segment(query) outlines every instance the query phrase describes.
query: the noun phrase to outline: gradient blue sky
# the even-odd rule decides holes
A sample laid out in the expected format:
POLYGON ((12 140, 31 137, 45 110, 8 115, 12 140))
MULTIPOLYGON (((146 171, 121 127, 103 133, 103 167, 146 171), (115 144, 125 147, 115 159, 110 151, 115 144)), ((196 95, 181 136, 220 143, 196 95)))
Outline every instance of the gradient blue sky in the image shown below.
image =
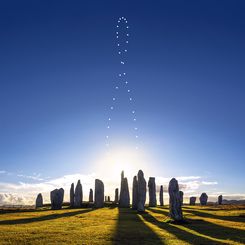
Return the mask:
MULTIPOLYGON (((212 0, 196 1, 48 1, 1 1, 0 6, 0 172, 1 183, 18 183, 22 181, 18 175, 49 177, 53 178, 76 173, 89 174, 96 171, 93 162, 96 155, 100 156, 105 150, 106 120, 112 93, 113 82, 118 70, 115 42, 115 28, 118 17, 125 16, 129 20, 130 38, 127 73, 132 87, 137 113, 141 150, 147 153, 152 160, 147 163, 153 174, 164 177, 181 176, 201 176, 204 180, 217 182, 213 191, 229 193, 244 193, 245 126, 245 1, 218 1, 212 0)), ((117 143, 131 145, 126 129, 131 122, 124 120, 123 114, 119 112, 115 116, 120 123, 118 131, 113 133, 117 136, 117 143)))

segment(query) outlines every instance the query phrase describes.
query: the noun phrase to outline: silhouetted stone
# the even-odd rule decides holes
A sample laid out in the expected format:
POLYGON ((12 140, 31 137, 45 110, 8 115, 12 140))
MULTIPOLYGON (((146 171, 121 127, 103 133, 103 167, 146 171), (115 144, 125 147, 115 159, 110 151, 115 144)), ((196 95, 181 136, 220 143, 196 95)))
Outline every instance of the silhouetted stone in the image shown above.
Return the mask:
POLYGON ((131 207, 130 206, 130 198, 129 193, 128 182, 126 177, 124 177, 124 171, 122 171, 121 176, 121 186, 120 195, 119 206, 125 208, 131 207))
POLYGON ((157 202, 156 199, 156 192, 155 177, 150 177, 148 182, 149 194, 149 207, 156 207, 157 202))
POLYGON ((94 207, 97 208, 102 208, 104 205, 104 185, 102 181, 98 179, 95 179, 95 194, 94 207))
POLYGON ((115 190, 115 197, 114 202, 116 205, 119 201, 119 191, 117 187, 115 190))
POLYGON ((222 205, 223 197, 224 196, 220 195, 218 197, 218 205, 222 205))
POLYGON ((163 194, 163 187, 161 184, 160 189, 159 196, 160 206, 163 206, 164 205, 163 194))
POLYGON ((134 176, 133 181, 132 196, 132 209, 137 210, 138 204, 138 183, 137 176, 134 176))
POLYGON ((146 193, 146 182, 144 178, 144 174, 142 170, 139 170, 138 173, 137 177, 138 183, 138 203, 137 208, 138 212, 144 212, 145 210, 146 193))
POLYGON ((181 205, 183 205, 183 198, 184 194, 183 191, 179 191, 180 197, 181 205))
POLYGON ((41 193, 40 192, 37 196, 36 201, 36 208, 43 207, 43 198, 41 193))
POLYGON ((108 196, 107 199, 108 202, 110 202, 110 196, 108 196))
POLYGON ((89 196, 89 202, 93 202, 93 191, 94 190, 90 189, 89 196))
POLYGON ((168 191, 169 193, 169 213, 171 218, 176 221, 180 221, 184 219, 183 218, 181 204, 179 189, 178 181, 174 178, 172 178, 169 183, 168 191))
POLYGON ((70 189, 70 207, 74 207, 74 194, 75 196, 74 191, 74 183, 72 183, 70 189))
POLYGON ((58 189, 56 189, 52 191, 51 191, 50 195, 51 203, 51 209, 61 209, 62 207, 64 195, 64 189, 62 188, 58 189))
POLYGON ((83 193, 82 186, 80 180, 78 180, 75 190, 74 201, 74 207, 78 208, 81 207, 82 207, 83 197, 83 193))
POLYGON ((200 204, 202 205, 206 205, 207 204, 208 196, 206 193, 202 193, 199 199, 200 200, 200 204))
POLYGON ((196 201, 196 197, 190 197, 190 205, 195 205, 196 201))

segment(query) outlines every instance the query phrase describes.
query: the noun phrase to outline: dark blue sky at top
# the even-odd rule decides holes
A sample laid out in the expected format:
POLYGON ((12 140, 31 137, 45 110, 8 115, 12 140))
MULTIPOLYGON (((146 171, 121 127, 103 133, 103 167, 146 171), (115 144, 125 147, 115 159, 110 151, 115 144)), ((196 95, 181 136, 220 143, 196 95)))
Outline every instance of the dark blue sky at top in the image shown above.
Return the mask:
MULTIPOLYGON (((46 175, 59 175, 83 170, 89 172, 89 163, 91 152, 99 151, 104 147, 105 127, 108 109, 112 95, 113 82, 118 70, 115 40, 115 29, 117 18, 124 15, 129 20, 130 38, 127 72, 134 94, 135 104, 138 114, 138 124, 144 149, 149 149, 157 160, 157 166, 165 175, 211 175, 221 182, 229 177, 233 180, 229 186, 241 184, 245 158, 244 152, 245 140, 245 20, 245 1, 219 1, 208 1, 1 1, 0 7, 0 168, 9 171, 40 172, 46 175)), ((125 124, 123 117, 117 114, 118 120, 125 124)))

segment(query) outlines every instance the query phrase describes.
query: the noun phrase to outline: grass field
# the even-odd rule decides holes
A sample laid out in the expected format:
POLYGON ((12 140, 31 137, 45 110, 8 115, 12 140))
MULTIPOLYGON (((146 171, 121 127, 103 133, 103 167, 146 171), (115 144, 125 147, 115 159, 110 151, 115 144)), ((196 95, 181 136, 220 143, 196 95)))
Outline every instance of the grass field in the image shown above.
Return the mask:
POLYGON ((148 208, 146 213, 140 214, 130 209, 118 209, 117 207, 109 206, 102 209, 93 209, 89 208, 79 209, 73 209, 65 208, 61 210, 54 211, 47 208, 36 210, 0 210, 0 243, 3 244, 155 244, 175 244, 179 245, 186 244, 245 244, 245 206, 232 206, 224 205, 219 207, 211 206, 202 207, 198 206, 184 206, 183 209, 187 223, 180 225, 169 223, 168 212, 167 207, 148 208))

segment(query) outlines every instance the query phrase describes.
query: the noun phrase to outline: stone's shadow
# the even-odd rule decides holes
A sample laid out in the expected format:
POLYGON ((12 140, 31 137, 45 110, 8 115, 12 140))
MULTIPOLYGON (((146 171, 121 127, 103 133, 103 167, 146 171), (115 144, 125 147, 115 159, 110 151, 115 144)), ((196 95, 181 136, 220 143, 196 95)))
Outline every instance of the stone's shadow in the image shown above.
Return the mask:
POLYGON ((85 210, 79 210, 70 212, 62 213, 54 213, 47 215, 35 217, 21 219, 11 220, 4 220, 0 221, 0 225, 10 225, 23 224, 27 224, 35 222, 45 221, 50 220, 67 217, 73 216, 89 212, 93 211, 93 209, 87 209, 85 210))
MULTIPOLYGON (((176 225, 172 225, 168 223, 159 221, 153 216, 149 213, 145 214, 143 214, 141 215, 144 220, 151 223, 151 224, 155 225, 161 229, 162 229, 172 234, 178 238, 178 239, 194 245, 204 244, 219 245, 224 244, 224 243, 216 241, 211 241, 213 240, 204 237, 193 234, 185 230, 183 230, 177 226, 176 225)), ((189 228, 190 229, 189 225, 184 225, 184 224, 180 226, 186 227, 185 226, 189 228)))
POLYGON ((152 244, 156 245, 158 244, 160 245, 165 243, 160 239, 158 235, 153 232, 150 228, 146 226, 142 220, 141 220, 137 211, 131 209, 125 208, 118 208, 118 218, 116 228, 114 235, 112 239, 112 244, 128 244, 126 245, 133 244, 152 244))

